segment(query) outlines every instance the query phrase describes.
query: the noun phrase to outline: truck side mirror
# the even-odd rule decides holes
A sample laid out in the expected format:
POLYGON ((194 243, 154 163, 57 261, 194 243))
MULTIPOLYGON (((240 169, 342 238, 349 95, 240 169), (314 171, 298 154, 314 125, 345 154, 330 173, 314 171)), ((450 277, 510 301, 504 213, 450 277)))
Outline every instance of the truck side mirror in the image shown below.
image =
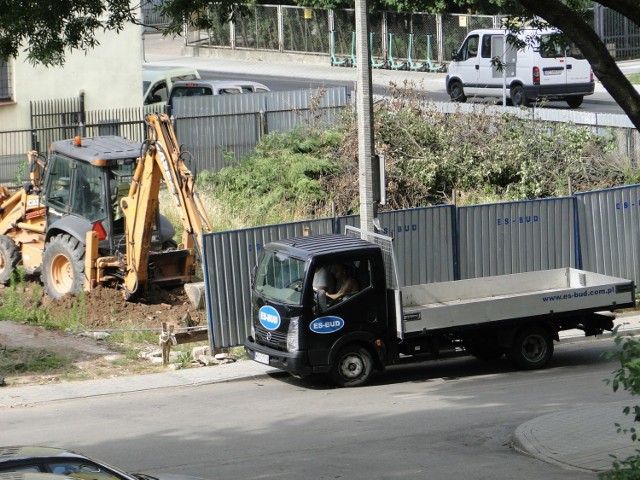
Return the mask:
POLYGON ((459 61, 459 54, 458 50, 453 50, 451 55, 452 61, 459 61))

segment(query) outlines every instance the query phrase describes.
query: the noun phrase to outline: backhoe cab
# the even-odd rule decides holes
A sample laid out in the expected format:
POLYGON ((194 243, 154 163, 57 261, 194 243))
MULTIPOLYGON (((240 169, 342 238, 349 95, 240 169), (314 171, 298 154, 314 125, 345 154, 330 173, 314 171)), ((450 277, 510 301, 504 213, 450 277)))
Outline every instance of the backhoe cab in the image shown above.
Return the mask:
MULTIPOLYGON (((195 181, 185 163, 167 116, 147 115, 148 140, 141 144, 116 136, 106 136, 59 141, 51 145, 48 160, 37 172, 45 171, 41 186, 38 173, 31 175, 32 182, 11 196, 8 191, 0 191, 0 283, 8 282, 12 271, 20 263, 28 273, 40 272, 46 293, 53 298, 90 290, 98 286, 121 286, 127 299, 151 283, 166 286, 178 285, 190 281, 195 271, 196 250, 202 233, 212 229, 194 190, 195 181), (166 183, 173 203, 179 209, 183 225, 183 238, 180 247, 174 240, 175 230, 167 218, 158 212, 161 181, 166 183)), ((36 162, 37 155, 31 152, 30 163, 36 162)))

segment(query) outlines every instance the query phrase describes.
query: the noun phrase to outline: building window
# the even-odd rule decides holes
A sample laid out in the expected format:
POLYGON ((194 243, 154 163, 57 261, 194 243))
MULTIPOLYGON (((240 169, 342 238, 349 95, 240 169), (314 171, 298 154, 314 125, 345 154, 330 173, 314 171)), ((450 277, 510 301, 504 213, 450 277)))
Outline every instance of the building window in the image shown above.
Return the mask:
POLYGON ((11 101, 13 98, 12 85, 11 70, 11 66, 9 62, 0 60, 0 102, 5 101, 11 101))

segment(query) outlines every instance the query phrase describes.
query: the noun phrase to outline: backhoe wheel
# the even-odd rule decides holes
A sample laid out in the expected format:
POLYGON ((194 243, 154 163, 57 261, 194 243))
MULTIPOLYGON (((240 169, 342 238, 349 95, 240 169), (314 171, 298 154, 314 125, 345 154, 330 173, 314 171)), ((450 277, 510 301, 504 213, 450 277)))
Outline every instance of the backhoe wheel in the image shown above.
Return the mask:
POLYGON ((526 327, 518 333, 511 348, 508 353, 509 359, 522 369, 531 370, 545 367, 550 362, 554 349, 553 339, 550 331, 545 328, 532 326, 534 327, 526 327))
POLYGON ((366 348, 354 345, 350 345, 342 349, 338 354, 330 372, 331 378, 336 385, 343 387, 354 387, 363 385, 369 381, 373 371, 373 360, 371 355, 366 348))
POLYGON ((5 235, 0 235, 0 284, 6 284, 10 281, 12 273, 20 260, 20 256, 18 248, 14 241, 9 237, 5 235))
POLYGON ((43 255, 41 278, 45 289, 46 294, 55 299, 59 299, 68 294, 75 294, 81 292, 83 288, 84 274, 84 265, 85 247, 77 239, 65 234, 53 237, 46 245, 43 255))

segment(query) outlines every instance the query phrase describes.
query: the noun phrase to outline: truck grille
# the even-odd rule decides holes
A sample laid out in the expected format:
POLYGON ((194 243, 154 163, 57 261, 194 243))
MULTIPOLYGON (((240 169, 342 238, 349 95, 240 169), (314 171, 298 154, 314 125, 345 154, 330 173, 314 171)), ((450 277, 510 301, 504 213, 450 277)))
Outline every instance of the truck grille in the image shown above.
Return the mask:
POLYGON ((281 332, 269 330, 260 325, 255 327, 256 335, 256 341, 261 344, 266 345, 279 350, 286 350, 286 334, 281 332))

